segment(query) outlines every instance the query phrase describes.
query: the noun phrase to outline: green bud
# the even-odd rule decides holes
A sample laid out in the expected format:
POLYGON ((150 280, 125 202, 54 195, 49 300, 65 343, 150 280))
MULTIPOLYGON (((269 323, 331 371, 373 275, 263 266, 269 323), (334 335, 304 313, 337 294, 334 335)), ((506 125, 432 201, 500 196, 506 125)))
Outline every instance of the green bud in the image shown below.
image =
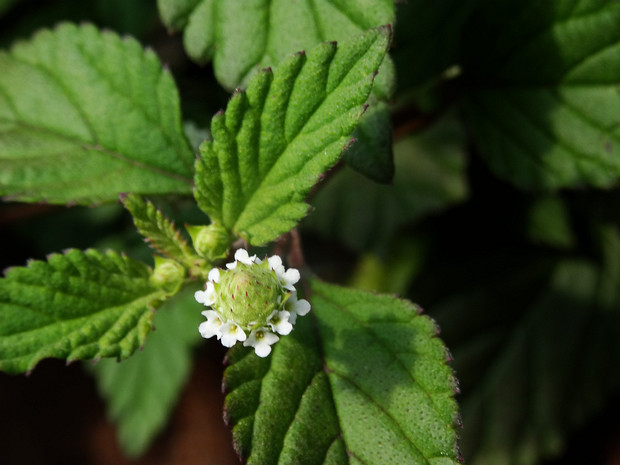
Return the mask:
POLYGON ((156 286, 164 289, 171 294, 175 293, 180 289, 185 277, 185 269, 181 264, 175 261, 157 256, 155 256, 155 268, 153 273, 150 277, 150 282, 156 286))
POLYGON ((219 225, 215 224, 205 226, 185 226, 192 238, 193 244, 196 251, 199 255, 208 259, 213 260, 226 257, 230 246, 230 237, 226 229, 219 225))
POLYGON ((250 327, 256 324, 263 326, 265 321, 275 309, 279 309, 288 295, 282 288, 274 271, 270 269, 266 261, 259 265, 247 265, 239 262, 235 269, 223 273, 220 283, 216 287, 218 295, 218 309, 226 318, 231 319, 243 327, 250 327))

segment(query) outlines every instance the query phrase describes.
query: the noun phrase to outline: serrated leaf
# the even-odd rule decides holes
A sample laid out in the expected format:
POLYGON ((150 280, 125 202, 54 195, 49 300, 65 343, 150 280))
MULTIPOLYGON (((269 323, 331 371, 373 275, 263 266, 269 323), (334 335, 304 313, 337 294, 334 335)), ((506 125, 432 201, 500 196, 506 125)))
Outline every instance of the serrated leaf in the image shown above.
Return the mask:
POLYGON ((295 463, 301 465, 328 464, 456 464, 458 456, 454 426, 458 408, 453 398, 456 382, 446 362, 447 352, 442 342, 436 337, 437 329, 433 321, 419 314, 419 309, 410 303, 392 297, 351 290, 313 280, 312 314, 299 320, 293 333, 277 342, 270 358, 261 359, 246 349, 232 350, 223 384, 227 393, 225 419, 232 424, 235 447, 248 464, 270 465, 295 463))
POLYGON ((120 363, 110 360, 102 360, 91 368, 101 393, 106 400, 108 415, 117 425, 117 435, 124 450, 130 457, 136 457, 144 453, 164 426, 185 384, 192 365, 192 348, 200 338, 197 328, 202 319, 193 296, 194 288, 189 288, 176 295, 160 307, 155 314, 153 323, 156 330, 149 337, 144 349, 127 360, 120 363))
POLYGON ((268 242, 291 229, 306 214, 308 207, 303 200, 321 174, 336 162, 356 126, 372 87, 373 76, 385 54, 390 38, 390 28, 380 28, 366 33, 357 40, 341 44, 327 43, 320 45, 307 54, 301 53, 292 56, 273 70, 264 70, 253 78, 247 92, 238 92, 232 98, 226 110, 213 118, 211 129, 213 140, 205 142, 201 147, 202 157, 196 161, 195 196, 199 205, 213 220, 256 245, 268 242))
POLYGON ((436 210, 463 200, 467 194, 467 187, 465 178, 464 133, 458 121, 453 117, 448 117, 422 132, 399 141, 394 146, 396 173, 393 185, 379 185, 350 170, 342 170, 333 176, 312 201, 316 211, 305 220, 303 224, 327 237, 339 239, 345 245, 357 250, 372 250, 385 256, 398 228, 436 210))
POLYGON ((527 254, 520 250, 513 254, 490 253, 474 247, 470 260, 456 259, 452 278, 442 268, 440 276, 441 287, 435 291, 440 299, 430 307, 441 325, 443 338, 450 344, 463 393, 460 399, 464 426, 461 443, 466 463, 474 465, 536 465, 561 454, 567 444, 567 438, 604 409, 606 400, 616 398, 620 388, 620 346, 617 335, 620 322, 618 294, 618 274, 611 272, 610 268, 620 269, 620 238, 616 227, 606 238, 611 245, 605 252, 603 266, 581 259, 564 259, 551 261, 536 249, 527 254), (462 291, 455 293, 454 285, 462 291))
POLYGON ((43 358, 52 357, 71 360, 107 357, 126 358, 142 345, 151 329, 153 309, 165 296, 165 292, 154 287, 149 281, 151 270, 145 265, 112 252, 103 254, 94 250, 70 250, 63 254, 50 255, 47 262, 33 261, 26 267, 17 267, 9 269, 0 281, 0 369, 14 374, 30 370, 43 358))
POLYGON ((153 52, 144 50, 134 39, 123 39, 111 32, 101 32, 89 25, 79 27, 69 24, 63 24, 53 30, 41 30, 32 40, 16 44, 9 53, 0 53, 0 188, 0 194, 24 201, 45 201, 55 203, 77 202, 83 204, 116 200, 120 192, 153 193, 190 193, 192 184, 191 180, 194 155, 185 137, 181 123, 178 94, 170 74, 164 70, 153 52))
POLYGON ((198 258, 171 221, 167 218, 150 202, 137 195, 131 194, 122 197, 122 201, 125 206, 132 216, 136 227, 140 233, 154 249, 169 257, 180 261, 191 260, 198 258))
POLYGON ((477 16, 472 17, 472 28, 464 35, 469 38, 464 44, 464 75, 471 87, 466 103, 467 114, 481 153, 496 173, 525 188, 553 188, 584 185, 609 186, 615 183, 620 175, 620 30, 620 3, 599 0, 539 2, 531 0, 516 5, 511 1, 487 2, 477 16))
POLYGON ((348 40, 357 37, 366 30, 394 22, 395 16, 394 2, 390 0, 368 0, 353 2, 339 0, 284 2, 273 2, 262 0, 157 0, 162 19, 167 26, 174 29, 185 28, 184 37, 185 47, 192 58, 200 62, 213 60, 216 77, 226 88, 246 87, 252 74, 262 68, 276 65, 291 53, 312 48, 321 42, 348 40))

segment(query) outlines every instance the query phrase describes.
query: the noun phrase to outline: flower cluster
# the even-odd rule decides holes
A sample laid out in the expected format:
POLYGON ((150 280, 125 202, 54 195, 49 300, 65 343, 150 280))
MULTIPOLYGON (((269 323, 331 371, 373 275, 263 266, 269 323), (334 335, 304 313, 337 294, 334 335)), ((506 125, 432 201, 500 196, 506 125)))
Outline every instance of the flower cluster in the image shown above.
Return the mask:
POLYGON ((203 338, 217 337, 225 347, 231 347, 239 341, 245 346, 252 346, 259 357, 266 357, 271 351, 271 345, 280 340, 277 334, 286 335, 290 333, 298 316, 306 315, 310 309, 309 301, 298 299, 294 284, 300 280, 299 270, 293 268, 285 269, 279 256, 275 255, 262 262, 256 255, 250 256, 245 249, 238 249, 235 254, 235 261, 226 265, 226 271, 215 267, 209 272, 205 290, 195 292, 195 300, 212 309, 201 312, 208 320, 200 324, 199 331, 203 338))

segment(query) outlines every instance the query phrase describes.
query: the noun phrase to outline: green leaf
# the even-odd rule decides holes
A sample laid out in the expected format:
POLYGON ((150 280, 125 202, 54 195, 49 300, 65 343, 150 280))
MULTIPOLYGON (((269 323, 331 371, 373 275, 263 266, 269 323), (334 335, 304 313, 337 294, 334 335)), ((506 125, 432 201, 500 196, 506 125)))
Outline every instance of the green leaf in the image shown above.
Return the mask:
POLYGON ((102 360, 92 367, 100 392, 106 400, 108 416, 117 423, 117 433, 121 446, 130 457, 136 457, 144 453, 165 425, 190 373, 192 365, 192 348, 200 338, 197 328, 203 318, 193 296, 194 287, 184 290, 161 306, 154 315, 153 323, 156 330, 148 337, 148 343, 144 349, 122 363, 118 363, 112 360, 102 360))
POLYGON ((304 225, 327 237, 339 239, 345 245, 357 250, 373 250, 381 255, 385 255, 399 227, 416 220, 434 211, 463 200, 467 194, 467 186, 465 176, 464 133, 458 121, 453 117, 448 117, 422 132, 399 141, 394 146, 396 173, 393 185, 379 185, 346 168, 335 174, 312 201, 316 211, 304 221, 304 225))
POLYGON ((214 116, 211 127, 212 139, 201 146, 202 157, 196 163, 195 196, 201 209, 216 222, 256 245, 263 244, 290 230, 309 210, 303 199, 321 174, 336 162, 356 126, 372 87, 373 77, 384 56, 390 40, 390 29, 386 27, 369 31, 356 40, 342 44, 328 43, 320 45, 307 54, 299 53, 290 57, 273 71, 265 69, 253 78, 247 91, 235 93, 225 112, 214 116))
POLYGON ((353 135, 355 141, 343 154, 343 159, 347 165, 375 181, 386 183, 392 181, 394 174, 394 165, 392 147, 392 124, 388 104, 379 101, 373 103, 362 117, 353 135))
POLYGON ((59 203, 74 202, 85 204, 116 200, 120 192, 153 193, 190 193, 193 155, 182 129, 177 89, 169 73, 163 68, 153 52, 144 50, 133 38, 122 39, 111 32, 101 32, 89 25, 79 27, 69 24, 63 24, 53 30, 41 30, 32 40, 18 44, 8 53, 0 52, 0 190, 0 194, 17 200, 59 203))
POLYGON ((185 29, 184 34, 185 47, 192 58, 200 62, 213 60, 215 72, 219 82, 229 89, 246 86, 251 76, 260 69, 269 66, 275 66, 290 54, 300 50, 307 50, 322 42, 347 40, 357 37, 366 30, 394 22, 395 14, 394 2, 390 0, 369 0, 350 2, 340 0, 285 2, 273 2, 262 0, 158 0, 158 5, 163 22, 172 29, 185 29))
POLYGON ((165 295, 165 291, 155 288, 149 281, 151 270, 145 265, 112 252, 102 254, 94 250, 69 250, 64 255, 56 254, 50 255, 47 262, 33 261, 26 267, 17 267, 7 270, 5 278, 0 280, 0 370, 16 373, 32 370, 38 361, 46 357, 65 358, 69 361, 105 357, 126 358, 142 345, 151 329, 153 309, 165 295))
POLYGON ((480 151, 495 172, 521 187, 550 189, 569 186, 590 185, 601 187, 614 185, 620 174, 620 29, 620 3, 602 0, 540 2, 532 0, 517 3, 505 0, 488 2, 471 21, 471 29, 465 33, 464 54, 464 76, 471 87, 466 103, 467 114, 480 151))
POLYGON ((313 280, 312 315, 299 319, 294 332, 277 342, 270 357, 263 359, 242 348, 231 351, 224 381, 227 394, 225 419, 232 424, 235 448, 248 464, 272 465, 277 464, 421 464, 444 465, 459 463, 454 426, 458 408, 453 398, 455 382, 451 369, 445 364, 448 354, 442 342, 436 336, 437 328, 432 320, 419 314, 419 309, 410 303, 392 297, 351 290, 313 280))
POLYGON ((150 202, 137 195, 131 194, 126 196, 122 196, 122 202, 133 217, 134 223, 139 232, 154 249, 171 258, 181 261, 192 261, 199 258, 187 244, 172 222, 167 218, 150 202))

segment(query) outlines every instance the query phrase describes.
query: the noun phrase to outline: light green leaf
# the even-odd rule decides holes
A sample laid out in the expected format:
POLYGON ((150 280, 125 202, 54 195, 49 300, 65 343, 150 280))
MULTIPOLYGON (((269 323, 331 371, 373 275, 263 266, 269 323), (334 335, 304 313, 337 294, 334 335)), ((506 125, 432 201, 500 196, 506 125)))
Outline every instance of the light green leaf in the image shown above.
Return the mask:
POLYGON ((55 203, 75 202, 84 204, 116 200, 120 192, 153 193, 190 193, 193 155, 182 129, 177 89, 169 73, 163 68, 153 52, 144 50, 134 39, 122 39, 112 32, 101 32, 89 25, 79 27, 69 24, 63 24, 53 30, 41 30, 32 40, 18 44, 8 53, 0 52, 0 190, 0 194, 24 201, 45 201, 55 203))
POLYGON ((436 337, 437 328, 432 320, 419 314, 417 306, 393 297, 352 290, 313 281, 312 314, 300 319, 291 335, 281 338, 268 358, 262 359, 245 349, 231 350, 223 384, 227 393, 225 419, 232 424, 235 447, 248 464, 368 464, 385 465, 420 464, 445 465, 458 463, 455 427, 458 406, 454 400, 455 380, 446 362, 448 355, 443 343, 436 337))
POLYGON ((46 357, 64 358, 69 360, 109 357, 126 358, 142 345, 151 329, 153 310, 165 296, 165 291, 155 288, 149 281, 151 270, 145 265, 112 252, 102 254, 94 250, 69 250, 64 255, 56 254, 50 255, 47 262, 33 261, 26 267, 17 267, 7 270, 5 278, 0 279, 0 370, 16 373, 32 370, 38 361, 46 357))
POLYGON ((464 200, 467 194, 464 152, 465 143, 463 130, 456 118, 448 117, 420 133, 398 141, 394 147, 396 170, 394 182, 390 185, 379 185, 350 170, 344 169, 335 174, 311 202, 317 210, 304 221, 304 225, 327 237, 339 239, 342 243, 357 250, 373 250, 381 255, 385 255, 399 227, 446 206, 464 200))
POLYGON ((372 87, 373 77, 389 45, 390 28, 381 28, 367 32, 357 40, 337 45, 333 43, 321 44, 310 52, 293 55, 274 70, 264 70, 253 78, 247 91, 235 93, 224 112, 213 117, 211 129, 213 140, 205 142, 201 147, 202 157, 196 162, 195 195, 199 205, 213 220, 256 245, 263 244, 290 230, 309 210, 303 199, 321 174, 336 162, 356 126, 372 87))
POLYGON ((136 227, 140 233, 154 249, 171 258, 181 261, 187 261, 191 262, 198 258, 191 248, 181 236, 179 231, 175 227, 173 223, 167 218, 150 202, 137 195, 131 194, 122 197, 123 203, 132 216, 136 227))
POLYGON ((200 338, 198 327, 203 318, 200 314, 200 309, 193 297, 194 288, 188 288, 163 304, 156 312, 153 321, 156 330, 149 337, 144 349, 122 363, 118 363, 112 360, 102 360, 92 367, 100 392, 106 400, 108 415, 117 425, 117 433, 121 446, 130 457, 136 457, 144 453, 165 425, 189 375, 192 364, 192 348, 200 338))
POLYGON ((549 189, 568 186, 591 185, 601 187, 613 185, 620 175, 620 30, 620 3, 602 0, 540 2, 533 0, 516 3, 504 0, 488 2, 472 20, 471 30, 465 33, 464 76, 471 87, 466 103, 466 110, 481 153, 495 172, 522 187, 549 189))
POLYGON ((357 37, 366 30, 395 22, 394 0, 368 0, 353 2, 340 0, 300 1, 233 0, 158 0, 158 5, 163 22, 172 29, 184 29, 185 48, 193 59, 202 62, 213 60, 215 72, 219 82, 229 89, 246 86, 251 76, 260 69, 269 66, 275 66, 290 54, 302 50, 309 50, 321 42, 348 40, 357 37))

